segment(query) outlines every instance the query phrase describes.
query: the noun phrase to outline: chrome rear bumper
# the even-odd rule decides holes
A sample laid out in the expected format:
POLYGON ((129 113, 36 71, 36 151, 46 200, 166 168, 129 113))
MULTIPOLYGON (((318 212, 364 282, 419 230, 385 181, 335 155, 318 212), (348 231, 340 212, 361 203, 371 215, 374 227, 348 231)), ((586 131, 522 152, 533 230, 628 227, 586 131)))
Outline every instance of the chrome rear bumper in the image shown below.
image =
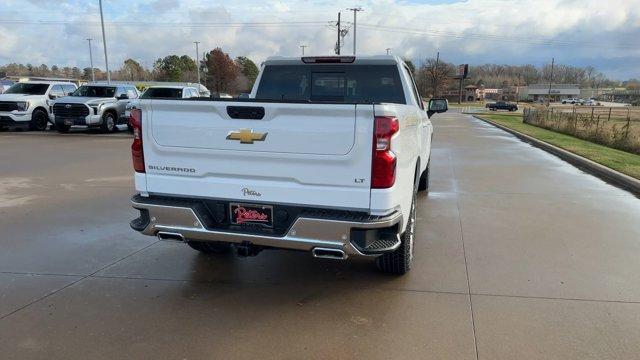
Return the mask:
MULTIPOLYGON (((165 203, 160 204, 148 202, 140 197, 135 197, 131 200, 133 208, 140 210, 144 216, 132 221, 131 227, 145 235, 171 234, 173 238, 188 241, 210 241, 257 245, 265 247, 307 251, 311 251, 316 248, 341 250, 348 256, 371 255, 361 252, 352 242, 352 229, 367 230, 391 228, 401 223, 401 214, 397 211, 387 216, 365 221, 350 221, 307 217, 299 216, 291 225, 284 236, 273 236, 249 233, 232 232, 207 229, 203 221, 192 207, 165 203)), ((388 251, 395 250, 396 246, 388 251)))

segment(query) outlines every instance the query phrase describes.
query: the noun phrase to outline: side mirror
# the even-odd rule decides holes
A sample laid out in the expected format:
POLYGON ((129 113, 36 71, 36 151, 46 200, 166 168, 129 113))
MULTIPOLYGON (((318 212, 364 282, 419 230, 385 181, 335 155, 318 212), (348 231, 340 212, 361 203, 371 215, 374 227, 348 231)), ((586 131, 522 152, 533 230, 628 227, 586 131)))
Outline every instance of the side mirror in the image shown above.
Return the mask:
POLYGON ((434 113, 439 113, 446 112, 448 109, 448 102, 446 99, 442 98, 434 98, 429 100, 428 108, 427 113, 430 118, 434 113))
POLYGON ((54 100, 55 100, 59 97, 57 95, 53 94, 49 94, 49 99, 54 100))
POLYGON ((125 93, 123 94, 120 95, 120 97, 119 95, 117 99, 121 100, 125 100, 129 99, 129 96, 125 93))

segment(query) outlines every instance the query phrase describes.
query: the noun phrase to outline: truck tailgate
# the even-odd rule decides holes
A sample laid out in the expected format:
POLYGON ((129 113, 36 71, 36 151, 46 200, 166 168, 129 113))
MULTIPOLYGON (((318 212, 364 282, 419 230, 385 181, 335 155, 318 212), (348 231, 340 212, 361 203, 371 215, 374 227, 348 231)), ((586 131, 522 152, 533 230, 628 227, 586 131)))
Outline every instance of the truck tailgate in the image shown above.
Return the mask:
POLYGON ((150 193, 201 197, 251 202, 272 202, 349 209, 369 209, 374 110, 372 105, 292 103, 273 103, 218 101, 145 100, 141 102, 143 117, 143 141, 146 170, 146 191, 150 193))

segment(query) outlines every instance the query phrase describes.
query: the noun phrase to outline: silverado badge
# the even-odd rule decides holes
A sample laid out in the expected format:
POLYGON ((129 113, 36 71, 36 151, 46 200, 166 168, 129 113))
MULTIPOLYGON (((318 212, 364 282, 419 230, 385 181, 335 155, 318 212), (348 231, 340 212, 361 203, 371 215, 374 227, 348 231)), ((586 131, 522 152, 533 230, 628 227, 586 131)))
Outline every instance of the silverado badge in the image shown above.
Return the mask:
POLYGON ((240 140, 240 143, 245 144, 253 144, 254 141, 264 141, 268 133, 254 133, 252 129, 240 129, 237 131, 230 131, 225 139, 230 140, 240 140))

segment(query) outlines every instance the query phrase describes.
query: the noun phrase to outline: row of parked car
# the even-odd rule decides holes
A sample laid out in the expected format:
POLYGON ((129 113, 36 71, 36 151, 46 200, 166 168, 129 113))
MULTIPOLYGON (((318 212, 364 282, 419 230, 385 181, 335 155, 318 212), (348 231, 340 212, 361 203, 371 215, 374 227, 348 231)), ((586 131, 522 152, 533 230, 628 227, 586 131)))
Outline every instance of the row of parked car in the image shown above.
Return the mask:
POLYGON ((586 99, 570 98, 569 98, 561 100, 562 104, 584 105, 587 106, 598 106, 601 104, 594 98, 586 99))
POLYGON ((74 126, 97 128, 106 133, 129 128, 129 112, 139 98, 185 98, 200 97, 201 95, 195 87, 185 86, 151 86, 141 93, 132 84, 122 84, 90 83, 78 87, 74 84, 69 82, 31 81, 15 83, 0 96, 0 128, 5 127, 13 128, 19 127, 37 131, 44 131, 51 123, 58 132, 66 133, 74 126))

